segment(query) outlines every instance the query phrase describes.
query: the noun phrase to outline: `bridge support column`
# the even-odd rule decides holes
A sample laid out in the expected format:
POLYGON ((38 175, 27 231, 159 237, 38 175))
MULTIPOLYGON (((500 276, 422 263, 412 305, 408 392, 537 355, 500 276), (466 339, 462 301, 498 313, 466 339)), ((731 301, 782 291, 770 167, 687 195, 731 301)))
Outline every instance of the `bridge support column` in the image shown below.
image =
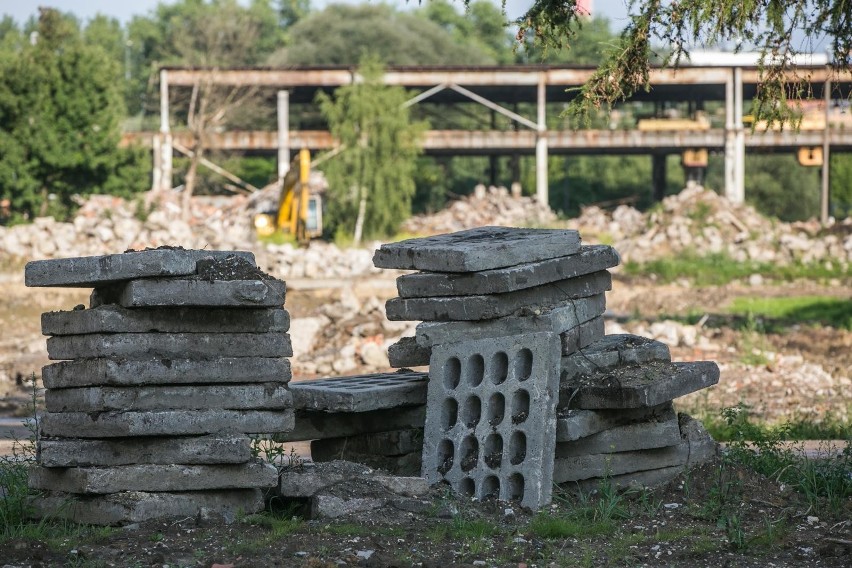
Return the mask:
POLYGON ((666 154, 652 154, 652 176, 653 198, 655 202, 661 201, 665 197, 666 191, 666 166, 667 158, 666 154))
MULTIPOLYGON (((173 186, 172 180, 173 172, 173 142, 170 130, 169 92, 168 71, 164 69, 160 71, 160 107, 161 114, 159 154, 159 159, 153 160, 159 167, 159 171, 152 176, 155 181, 154 189, 158 191, 170 191, 173 186)), ((155 153, 158 145, 155 145, 155 153)))
POLYGON ((830 169, 830 128, 829 119, 831 99, 831 80, 827 79, 824 85, 825 125, 823 135, 823 163, 821 171, 820 219, 823 224, 827 223, 829 216, 830 169))
POLYGON ((289 91, 283 90, 277 92, 277 171, 279 180, 283 180, 284 176, 288 173, 290 165, 290 149, 289 126, 289 91))
POLYGON ((733 202, 741 204, 744 200, 744 187, 745 137, 742 112, 743 105, 742 73, 741 68, 733 68, 726 84, 726 120, 725 143, 725 196, 733 202))
POLYGON ((546 101, 545 78, 541 75, 538 82, 537 105, 537 128, 536 151, 536 197, 538 202, 543 205, 548 205, 549 198, 548 169, 548 144, 546 134, 546 101))

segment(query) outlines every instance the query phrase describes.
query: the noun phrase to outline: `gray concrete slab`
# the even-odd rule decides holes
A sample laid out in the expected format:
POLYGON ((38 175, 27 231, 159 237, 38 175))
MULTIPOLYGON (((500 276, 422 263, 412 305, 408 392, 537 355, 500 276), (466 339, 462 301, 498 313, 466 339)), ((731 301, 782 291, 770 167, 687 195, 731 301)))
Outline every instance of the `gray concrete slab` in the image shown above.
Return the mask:
POLYGON ((658 361, 595 372, 562 383, 560 387, 560 406, 568 408, 589 409, 608 409, 633 408, 655 406, 660 404, 716 384, 719 379, 719 368, 714 362, 706 361, 683 363, 667 363, 658 361))
POLYGON ((642 422, 615 427, 572 442, 557 443, 556 452, 556 458, 571 457, 641 450, 672 446, 678 444, 681 436, 677 418, 672 409, 666 415, 660 416, 658 420, 642 422))
MULTIPOLYGON (((631 488, 635 489, 660 487, 679 477, 685 470, 685 466, 671 466, 634 472, 606 477, 605 483, 617 489, 624 489, 631 488)), ((585 480, 571 481, 565 485, 566 489, 580 492, 586 494, 599 489, 604 480, 600 478, 591 478, 585 480)))
POLYGON ((290 442, 353 436, 361 434, 396 430, 414 427, 423 427, 425 420, 426 410, 425 405, 419 405, 354 413, 350 412, 328 412, 308 410, 296 410, 295 425, 291 431, 276 434, 273 439, 278 442, 290 442))
POLYGON ((423 366, 428 366, 431 355, 431 348, 418 345, 415 337, 402 337, 399 341, 389 346, 388 351, 390 366, 396 368, 405 368, 423 366))
POLYGON ((215 359, 195 360, 183 358, 131 359, 110 359, 106 358, 84 359, 56 363, 42 367, 42 379, 46 389, 56 389, 103 385, 121 386, 193 384, 268 383, 286 383, 291 377, 291 367, 288 359, 281 357, 221 357, 215 359))
POLYGON ((346 457, 350 454, 370 454, 380 456, 397 456, 422 452, 424 436, 422 428, 409 428, 411 429, 398 430, 319 440, 315 440, 311 445, 311 454, 314 461, 330 461, 334 459, 353 461, 359 461, 346 457))
POLYGON ((88 387, 64 389, 47 389, 44 399, 47 412, 93 412, 116 411, 228 409, 237 410, 264 410, 293 408, 293 398, 285 383, 261 383, 240 385, 149 386, 133 387, 88 387))
POLYGON ((620 260, 618 253, 612 247, 604 245, 584 246, 575 254, 534 262, 527 262, 514 266, 467 273, 425 272, 403 275, 396 279, 399 296, 404 298, 493 294, 505 293, 577 277, 611 268, 619 264, 620 260))
POLYGON ((556 431, 556 395, 558 384, 559 336, 553 333, 535 333, 511 337, 481 340, 435 347, 432 354, 423 453, 423 476, 433 483, 447 481, 456 492, 482 498, 492 495, 504 500, 516 500, 526 507, 537 510, 550 502, 556 431))
POLYGON ((490 338, 495 338, 541 332, 562 333, 603 314, 605 310, 605 294, 599 294, 593 297, 567 301, 551 309, 533 313, 526 313, 522 316, 512 316, 498 319, 475 322, 425 322, 417 325, 416 342, 423 347, 490 338))
POLYGON ((428 374, 408 371, 404 372, 369 374, 295 382, 290 384, 290 389, 293 394, 295 407, 300 410, 317 410, 327 412, 360 412, 420 404, 424 403, 428 374))
POLYGON ((168 437, 103 439, 43 438, 38 441, 38 463, 44 467, 76 467, 109 466, 140 464, 189 464, 200 465, 245 463, 251 459, 251 442, 248 436, 195 436, 191 437, 168 437))
POLYGON ((581 349, 583 349, 602 339, 605 334, 605 322, 603 317, 600 316, 586 322, 582 323, 578 326, 560 334, 562 349, 562 355, 567 356, 581 349))
POLYGON ((573 254, 580 249, 580 236, 576 230, 528 229, 501 227, 481 227, 453 233, 413 239, 383 245, 374 253, 373 262, 376 267, 382 268, 423 270, 443 272, 469 272, 487 270, 573 254))
POLYGON ((689 454, 689 442, 682 442, 677 445, 663 448, 624 452, 589 455, 574 457, 559 458, 555 460, 554 473, 554 483, 563 483, 593 478, 602 478, 606 476, 615 476, 640 471, 670 467, 681 467, 686 464, 689 454))
POLYGON ((106 494, 127 491, 165 492, 178 491, 194 491, 216 489, 270 489, 276 487, 278 480, 277 469, 273 465, 256 461, 242 464, 182 465, 141 464, 105 467, 84 467, 56 468, 34 467, 29 472, 29 487, 33 489, 81 494, 106 494))
POLYGON ((104 438, 147 436, 181 436, 215 434, 268 434, 293 430, 295 420, 293 409, 272 411, 204 410, 171 410, 159 411, 84 413, 80 412, 54 413, 47 412, 41 413, 39 423, 41 436, 49 437, 104 438))
POLYGON ((661 417, 672 411, 672 405, 669 401, 658 406, 648 408, 642 407, 634 409, 604 410, 570 410, 560 409, 557 416, 557 442, 568 442, 591 436, 600 432, 621 426, 644 421, 657 421, 661 417))
POLYGON ((106 334, 95 334, 51 337, 46 341, 48 357, 53 360, 66 360, 90 358, 115 358, 138 359, 163 358, 167 359, 180 358, 203 360, 216 359, 223 357, 292 357, 292 345, 288 333, 156 333, 106 334))
POLYGON ((94 308, 106 304, 117 304, 127 308, 166 307, 280 307, 285 303, 286 293, 286 284, 282 281, 272 278, 243 280, 208 280, 198 277, 176 277, 133 280, 95 289, 90 296, 90 307, 94 308))
POLYGON ((144 308, 128 309, 111 303, 91 309, 42 313, 41 317, 42 333, 51 336, 78 335, 104 333, 147 333, 151 332, 170 333, 196 332, 207 333, 260 333, 288 331, 290 323, 289 312, 280 308, 245 308, 237 310, 229 308, 184 308, 154 309, 144 308))
POLYGON ((561 379, 563 383, 568 382, 581 375, 632 364, 636 364, 655 361, 671 361, 670 352, 668 346, 656 340, 630 334, 607 335, 578 352, 562 358, 561 366, 561 379))
POLYGON ((690 450, 686 466, 688 468, 699 466, 712 460, 719 455, 719 444, 715 442, 706 430, 701 422, 684 413, 678 413, 678 420, 682 440, 689 444, 690 450))
POLYGON ((25 266, 25 285, 32 287, 71 287, 92 288, 115 282, 140 278, 176 276, 195 274, 198 260, 209 257, 221 259, 234 255, 255 265, 254 255, 250 252, 234 251, 188 250, 179 248, 162 248, 108 255, 31 261, 25 266))
POLYGON ((611 289, 612 284, 611 275, 606 270, 574 278, 502 294, 424 298, 392 298, 386 302, 386 315, 390 321, 474 321, 494 319, 512 315, 534 314, 562 305, 568 300, 575 300, 595 296, 611 289))
POLYGON ((223 491, 199 491, 164 493, 156 493, 133 491, 106 495, 82 496, 58 492, 51 492, 45 495, 34 497, 31 502, 35 518, 65 519, 76 523, 109 526, 123 525, 154 520, 196 518, 203 517, 209 520, 217 520, 225 524, 234 522, 240 514, 250 514, 264 510, 263 490, 257 489, 230 489, 223 491))

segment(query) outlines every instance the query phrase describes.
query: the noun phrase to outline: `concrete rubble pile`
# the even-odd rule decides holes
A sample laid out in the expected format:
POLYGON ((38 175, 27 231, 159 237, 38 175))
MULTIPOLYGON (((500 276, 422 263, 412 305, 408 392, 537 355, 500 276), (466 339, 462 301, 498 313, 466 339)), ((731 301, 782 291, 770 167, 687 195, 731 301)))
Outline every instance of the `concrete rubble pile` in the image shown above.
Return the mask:
POLYGON ((341 430, 339 440, 326 446, 328 457, 376 462, 392 446, 422 447, 422 475, 432 483, 447 482, 457 491, 474 496, 516 500, 533 509, 550 503, 552 482, 591 488, 608 476, 617 484, 657 485, 714 456, 716 445, 697 421, 674 412, 672 399, 717 383, 719 368, 712 362, 672 363, 667 347, 657 341, 629 335, 604 336, 605 292, 612 287, 608 270, 619 263, 618 254, 609 246, 581 246, 577 231, 485 228, 385 245, 373 257, 377 267, 420 271, 397 278, 399 296, 386 302, 390 320, 419 320, 414 337, 403 338, 389 349, 390 360, 411 383, 372 384, 369 407, 376 417, 382 412, 409 420, 407 427, 391 432, 393 422, 385 421, 381 435, 363 428, 349 433, 341 430), (405 368, 429 364, 428 379, 405 368), (423 424, 422 436, 410 427, 423 424))
POLYGON ((25 273, 27 286, 93 288, 89 307, 42 314, 49 358, 60 361, 43 368, 46 410, 39 419, 38 466, 31 471, 29 485, 46 493, 34 503, 40 515, 52 514, 85 523, 115 525, 176 516, 229 521, 239 512, 250 513, 264 508, 264 490, 277 486, 277 469, 252 457, 250 435, 290 431, 294 426, 293 398, 289 391, 291 344, 288 333, 290 320, 284 305, 286 285, 258 271, 252 253, 162 248, 103 256, 29 262, 25 273))

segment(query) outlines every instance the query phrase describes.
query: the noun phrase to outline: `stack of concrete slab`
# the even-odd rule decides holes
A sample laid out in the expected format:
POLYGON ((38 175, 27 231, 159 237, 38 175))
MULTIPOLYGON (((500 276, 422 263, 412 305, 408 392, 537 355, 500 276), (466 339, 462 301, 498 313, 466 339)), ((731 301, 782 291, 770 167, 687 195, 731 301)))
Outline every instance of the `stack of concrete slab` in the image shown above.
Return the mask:
POLYGON ((263 491, 277 485, 277 469, 251 457, 250 435, 290 431, 294 425, 293 400, 289 390, 291 345, 288 314, 283 308, 287 286, 258 270, 250 253, 163 248, 105 256, 37 261, 26 266, 26 285, 94 288, 88 308, 42 314, 49 358, 62 361, 43 368, 46 410, 39 419, 38 464, 30 473, 30 486, 46 493, 35 504, 40 515, 59 515, 80 522, 99 524, 124 524, 156 518, 198 516, 228 520, 238 512, 256 512, 264 507, 263 491))

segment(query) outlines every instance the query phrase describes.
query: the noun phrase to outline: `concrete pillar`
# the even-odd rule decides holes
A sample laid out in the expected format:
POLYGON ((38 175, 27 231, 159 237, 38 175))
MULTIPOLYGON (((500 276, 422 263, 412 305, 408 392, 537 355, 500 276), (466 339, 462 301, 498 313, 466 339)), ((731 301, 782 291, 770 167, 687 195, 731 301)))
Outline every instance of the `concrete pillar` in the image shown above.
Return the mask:
POLYGON ((548 147, 546 135, 546 101, 545 78, 542 73, 539 78, 537 98, 537 129, 536 152, 536 197, 538 202, 544 205, 548 205, 548 147))
POLYGON ((820 219, 823 224, 827 223, 829 216, 830 166, 830 125, 829 120, 830 116, 831 96, 831 80, 827 79, 824 85, 824 106, 825 126, 823 134, 823 163, 821 173, 820 219))
POLYGON ((162 152, 161 148, 162 144, 162 135, 159 133, 154 133, 152 140, 153 168, 151 190, 156 191, 162 187, 162 152))
POLYGON ((153 176, 159 181, 158 186, 154 186, 159 190, 168 191, 172 189, 173 185, 172 181, 173 171, 173 146, 172 135, 170 131, 169 92, 168 75, 168 71, 163 68, 160 72, 160 104, 161 108, 160 141, 160 174, 153 176))
POLYGON ((282 180, 289 170, 290 166, 290 149, 289 126, 289 92, 285 90, 277 92, 277 125, 278 129, 277 133, 278 155, 278 178, 282 180))
POLYGON ((726 81, 725 98, 725 114, 726 118, 725 127, 724 170, 724 196, 733 202, 736 198, 735 163, 735 146, 734 97, 734 85, 733 68, 726 81))
POLYGON ((735 202, 739 203, 743 203, 745 199, 744 179, 745 175, 745 128, 743 122, 743 94, 742 69, 738 67, 734 69, 734 104, 735 140, 735 159, 734 163, 735 171, 735 202))
POLYGON ((660 201, 665 197, 666 189, 666 160, 667 156, 664 154, 652 154, 652 176, 653 198, 655 202, 660 201))

